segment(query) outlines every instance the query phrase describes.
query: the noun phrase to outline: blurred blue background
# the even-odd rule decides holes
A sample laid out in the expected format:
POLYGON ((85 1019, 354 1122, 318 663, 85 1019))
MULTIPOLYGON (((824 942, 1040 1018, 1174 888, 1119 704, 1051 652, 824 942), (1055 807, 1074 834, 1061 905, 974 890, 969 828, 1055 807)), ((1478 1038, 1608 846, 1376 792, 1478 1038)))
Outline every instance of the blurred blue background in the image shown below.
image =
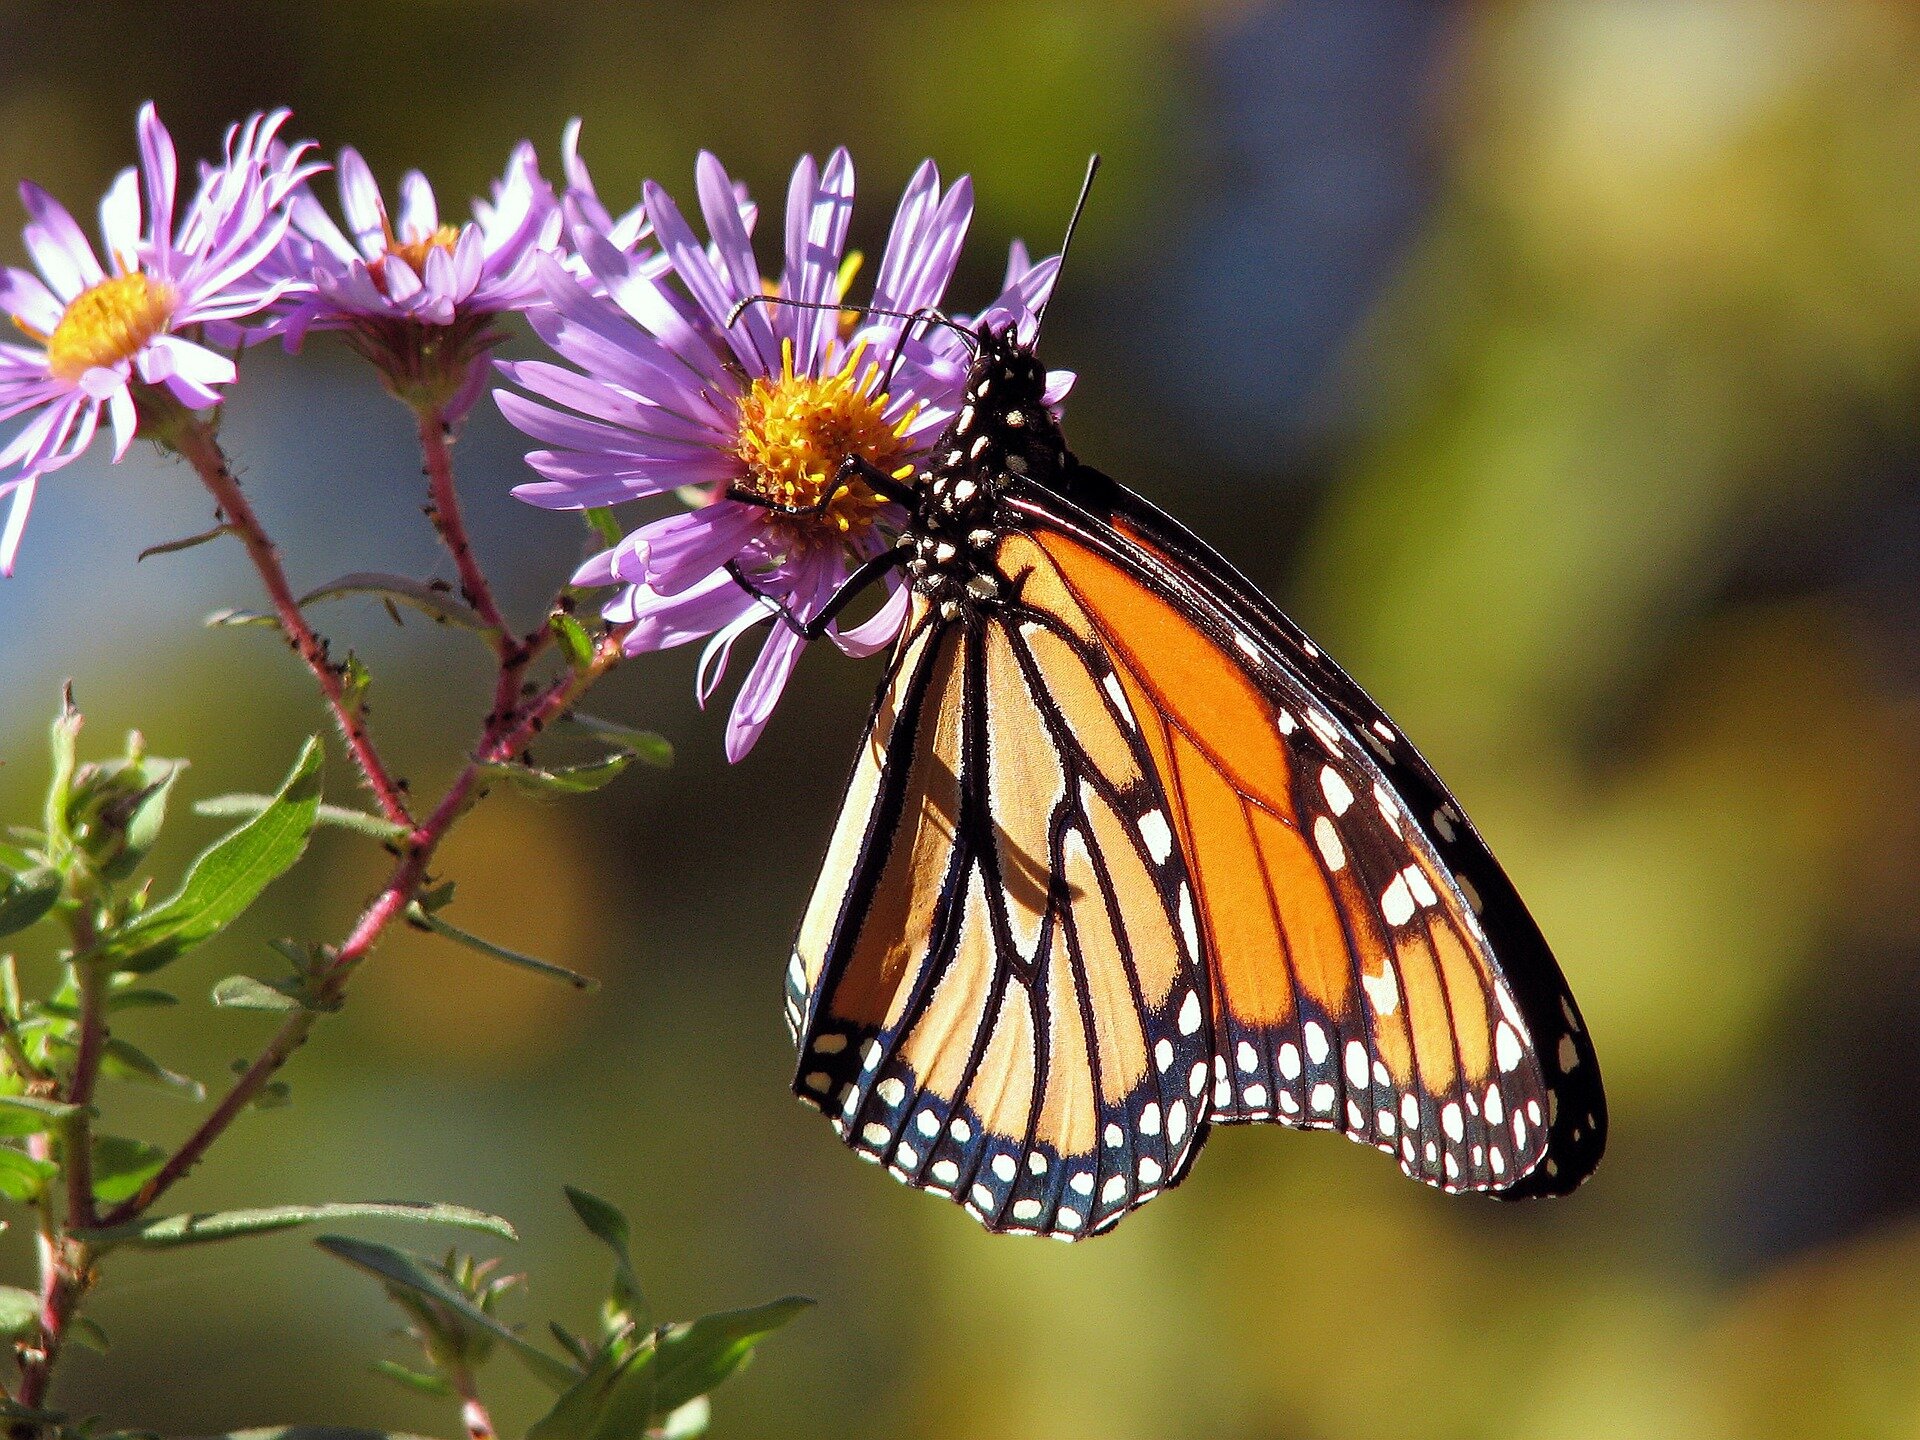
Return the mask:
MULTIPOLYGON (((439 3, 154 7, 0 5, 0 176, 33 176, 84 214, 130 153, 134 107, 150 95, 190 154, 251 108, 291 103, 298 132, 361 147, 386 180, 417 164, 449 198, 480 192, 522 135, 556 168, 562 123, 578 114, 602 193, 625 204, 646 174, 688 193, 695 150, 712 147, 773 206, 797 154, 850 144, 863 184, 855 238, 876 254, 896 191, 922 155, 977 178, 981 207, 955 304, 986 299, 1014 234, 1051 248, 1089 150, 1108 158, 1047 342, 1082 378, 1068 417, 1077 450, 1183 517, 1272 593, 1395 714, 1461 794, 1528 897, 1590 1017, 1614 1099, 1610 1161, 1574 1200, 1519 1209, 1425 1193, 1360 1147, 1268 1129, 1219 1133, 1188 1185, 1088 1247, 998 1240, 853 1159, 790 1097, 779 978, 879 666, 812 655, 758 751, 730 769, 680 653, 625 666, 592 708, 669 734, 680 761, 576 804, 497 798, 461 831, 441 867, 463 885, 453 920, 602 978, 585 998, 408 933, 386 945, 293 1068, 294 1108, 251 1116, 178 1195, 195 1207, 400 1195, 459 1200, 513 1217, 533 1283, 517 1314, 585 1323, 603 1267, 558 1196, 567 1179, 629 1207, 659 1308, 682 1315, 798 1291, 821 1301, 717 1401, 721 1435, 923 1437, 1882 1436, 1920 1428, 1920 1060, 1920 830, 1920 10, 1871 0, 1034 0, 864 6, 439 3)), ((158 753, 192 756, 191 795, 266 788, 322 719, 301 674, 261 631, 203 631, 206 611, 256 600, 237 547, 135 561, 142 548, 210 523, 192 475, 142 448, 116 469, 93 456, 44 485, 18 575, 0 589, 0 814, 31 813, 60 679, 73 678, 97 754, 138 724, 158 753)), ((294 1238, 114 1265, 97 1304, 114 1353, 74 1355, 59 1402, 172 1434, 308 1419, 451 1433, 451 1413, 365 1374, 391 1321, 373 1287, 294 1238)), ((425 525, 409 420, 338 348, 317 341, 300 360, 255 356, 223 431, 303 587, 356 568, 446 575, 425 525)), ((443 780, 484 700, 481 660, 446 633, 342 602, 322 622, 373 667, 376 729, 418 791, 443 780)), ((521 445, 484 405, 458 447, 480 545, 525 620, 581 550, 575 523, 513 503, 521 445)), ((265 959, 264 938, 335 935, 377 880, 380 856, 329 837, 243 928, 178 972, 188 993, 265 959)), ((142 1041, 214 1080, 264 1038, 256 1020, 191 1005, 139 1023, 142 1041)), ((139 1093, 113 1099, 157 1136, 184 1134, 193 1108, 139 1093)), ((498 1418, 523 1427, 538 1398, 501 1362, 498 1418)), ((181 863, 216 827, 185 819, 161 859, 181 863)))

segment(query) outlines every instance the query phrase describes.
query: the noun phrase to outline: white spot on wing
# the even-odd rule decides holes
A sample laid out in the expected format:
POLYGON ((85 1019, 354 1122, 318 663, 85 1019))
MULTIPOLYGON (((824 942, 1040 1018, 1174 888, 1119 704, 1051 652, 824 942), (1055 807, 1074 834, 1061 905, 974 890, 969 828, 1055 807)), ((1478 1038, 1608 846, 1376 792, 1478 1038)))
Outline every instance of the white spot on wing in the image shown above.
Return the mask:
POLYGON ((1196 991, 1188 991, 1178 1016, 1178 1025, 1182 1035, 1192 1035, 1199 1027, 1201 1019, 1201 1011, 1196 991))
POLYGON ((1519 1066, 1522 1056, 1522 1048, 1514 1029, 1504 1021, 1496 1028, 1496 1056, 1500 1070, 1504 1073, 1511 1073, 1519 1066))
POLYGON ((1348 1084, 1357 1089, 1364 1089, 1368 1082, 1368 1057, 1364 1046, 1359 1040, 1350 1040, 1345 1049, 1345 1068, 1348 1084))
POLYGON ((1343 777, 1331 765, 1321 767, 1320 786, 1334 817, 1343 816, 1353 803, 1353 793, 1343 777))
POLYGON ((1337 873, 1344 868, 1346 861, 1345 852, 1333 823, 1326 815, 1315 816, 1313 833, 1316 844, 1329 871, 1337 873))
POLYGON ((1157 864, 1165 864, 1172 852, 1173 838, 1166 817, 1158 809, 1145 812, 1138 821, 1138 827, 1152 857, 1157 864))
POLYGON ((1400 872, 1381 894, 1380 905, 1382 916, 1391 927, 1405 924, 1413 915, 1415 907, 1404 874, 1400 872))
POLYGON ((1394 1014, 1398 1007, 1400 994, 1396 976, 1391 965, 1383 963, 1382 971, 1378 976, 1361 973, 1362 986, 1375 1013, 1382 1016, 1394 1014))

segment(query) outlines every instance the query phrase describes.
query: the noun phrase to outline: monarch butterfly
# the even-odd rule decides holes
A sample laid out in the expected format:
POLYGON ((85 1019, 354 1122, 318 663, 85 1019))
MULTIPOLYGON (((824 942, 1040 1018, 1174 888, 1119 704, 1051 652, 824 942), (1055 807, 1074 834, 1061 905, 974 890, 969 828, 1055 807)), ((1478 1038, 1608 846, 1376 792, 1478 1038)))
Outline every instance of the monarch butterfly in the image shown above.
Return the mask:
POLYGON ((1075 458, 1044 399, 1045 369, 1013 328, 974 328, 963 405, 910 486, 850 461, 844 469, 910 509, 901 545, 857 572, 828 612, 889 566, 908 565, 912 605, 878 695, 787 975, 786 1015, 799 1045, 794 1094, 826 1113, 847 1143, 906 1183, 956 1200, 990 1230, 1074 1239, 1103 1231, 1185 1175, 1212 1125, 1261 1121, 1338 1130, 1395 1156, 1405 1174, 1437 1187, 1523 1197, 1568 1193, 1595 1169, 1606 1143, 1605 1097, 1586 1027, 1544 938, 1486 845, 1433 771, 1365 693, 1224 559, 1163 512, 1075 458))

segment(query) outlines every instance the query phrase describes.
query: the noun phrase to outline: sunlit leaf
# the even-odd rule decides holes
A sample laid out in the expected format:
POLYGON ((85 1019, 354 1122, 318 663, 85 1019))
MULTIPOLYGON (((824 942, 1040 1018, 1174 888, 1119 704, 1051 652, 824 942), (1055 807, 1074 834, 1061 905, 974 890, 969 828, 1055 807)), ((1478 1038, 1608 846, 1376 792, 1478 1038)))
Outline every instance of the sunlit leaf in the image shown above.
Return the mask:
POLYGON ((92 1149, 94 1191, 97 1199, 106 1204, 114 1204, 132 1197, 166 1162, 168 1152, 147 1142, 132 1138, 102 1135, 94 1137, 92 1149))
POLYGON ((281 1231, 315 1223, 360 1219, 397 1220, 447 1226, 495 1235, 509 1240, 518 1238, 510 1223, 499 1217, 462 1206, 438 1203, 397 1201, 393 1202, 339 1202, 185 1214, 134 1222, 111 1229, 87 1232, 91 1242, 157 1249, 219 1242, 281 1231))
POLYGON ((15 1138, 59 1129, 81 1113, 80 1106, 24 1095, 0 1096, 0 1136, 15 1138))
POLYGON ((569 662, 574 669, 583 671, 590 667, 594 653, 594 643, 582 624, 573 615, 557 611, 550 616, 549 624, 569 662))
POLYGON ((339 578, 309 592, 297 602, 303 609, 318 602, 357 595, 368 595, 407 605, 437 621, 484 633, 490 629, 474 609, 450 591, 407 577, 377 572, 357 572, 339 578))
POLYGON ((557 1392, 572 1387, 580 1376, 573 1368, 538 1349, 460 1292, 444 1275, 437 1274, 413 1256, 389 1246, 343 1236, 327 1235, 316 1238, 315 1245, 378 1279, 390 1290, 398 1290, 438 1305, 466 1323, 487 1332, 506 1344, 537 1378, 557 1392))
POLYGON ((488 957, 564 982, 579 990, 590 991, 598 988, 598 980, 487 941, 447 922, 428 910, 418 901, 406 910, 406 918, 415 925, 440 935, 488 957))
POLYGON ((389 1360, 381 1359, 372 1363, 374 1372, 417 1393, 435 1397, 452 1397, 455 1392, 445 1379, 433 1374, 414 1370, 389 1360))
POLYGON ((40 1195, 46 1183, 58 1174, 58 1167, 50 1161, 42 1160, 27 1155, 11 1146, 0 1145, 0 1198, 21 1203, 30 1203, 40 1195))
POLYGON ((224 535, 237 532, 231 524, 222 523, 206 531, 148 547, 136 555, 136 564, 148 558, 184 551, 212 541, 224 535))
POLYGON ((32 1292, 14 1286, 0 1286, 0 1339, 15 1340, 35 1333, 39 1327, 40 1298, 32 1292))
POLYGON ((0 885, 0 936, 9 935, 25 929, 43 918, 61 897, 63 878, 54 870, 45 867, 6 877, 4 885, 0 885))
POLYGON ((674 751, 671 743, 659 734, 590 715, 576 710, 563 716, 563 724, 630 752, 640 761, 651 766, 663 768, 672 765, 674 751))
POLYGON ((141 794, 124 822, 120 848, 101 868, 108 879, 121 880, 132 875, 144 861, 158 839, 164 824, 169 794, 186 765, 184 761, 148 760, 143 768, 151 775, 158 774, 141 794))
POLYGON ((204 852, 193 864, 179 892, 113 935, 102 948, 114 967, 143 973, 160 967, 214 936, 246 910, 270 882, 290 868, 303 854, 318 812, 324 752, 317 738, 309 740, 271 806, 204 852))
POLYGON ((196 1102, 205 1099, 205 1087, 201 1082, 161 1065, 157 1060, 118 1036, 107 1039, 103 1050, 102 1073, 111 1078, 150 1084, 196 1102))
POLYGON ((601 789, 619 776, 636 757, 632 752, 620 751, 597 760, 565 767, 545 769, 514 762, 488 762, 478 767, 488 774, 509 780, 522 787, 538 793, 573 795, 588 793, 601 789))
MULTIPOLYGON (((406 826, 363 811, 323 803, 316 810, 316 824, 356 831, 381 840, 404 839, 409 832, 406 826)), ((274 804, 275 797, 256 794, 234 793, 194 802, 193 810, 197 815, 214 818, 260 815, 274 804)))
POLYGON ((630 1313, 644 1305, 642 1290, 631 1262, 630 1249, 630 1224, 624 1213, 610 1203, 582 1189, 566 1185, 564 1192, 572 1208, 584 1226, 612 1252, 615 1260, 612 1299, 618 1309, 630 1313))
POLYGON ((212 1004, 221 1008, 252 1011, 281 1012, 302 1008, 300 999, 274 983, 243 975, 235 975, 223 979, 214 986, 211 994, 212 1004))
POLYGON ((279 628, 280 622, 275 616, 234 608, 222 608, 208 614, 202 622, 207 628, 241 628, 246 627, 279 628))
POLYGON ((699 1396, 668 1415, 660 1424, 655 1432, 659 1440, 695 1440, 706 1433, 711 1423, 711 1402, 706 1396, 699 1396))
MULTIPOLYGON (((692 1322, 669 1327, 660 1337, 656 1346, 622 1376, 619 1391, 639 1401, 649 1388, 651 1393, 646 1419, 671 1413, 701 1396, 707 1395, 737 1369, 764 1338, 781 1328, 814 1303, 803 1297, 788 1297, 763 1306, 706 1316, 692 1322), (640 1371, 651 1372, 644 1383, 640 1371)), ((641 1417, 617 1401, 609 1406, 602 1423, 621 1426, 641 1417)), ((598 1434, 608 1440, 621 1430, 604 1428, 598 1434)))

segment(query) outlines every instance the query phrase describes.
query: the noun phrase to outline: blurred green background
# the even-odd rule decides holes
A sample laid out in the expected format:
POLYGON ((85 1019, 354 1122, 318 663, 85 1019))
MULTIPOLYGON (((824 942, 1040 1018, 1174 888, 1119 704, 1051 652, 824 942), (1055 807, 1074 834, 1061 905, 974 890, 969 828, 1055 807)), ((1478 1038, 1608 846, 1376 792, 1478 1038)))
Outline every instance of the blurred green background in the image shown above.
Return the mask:
MULTIPOLYGON (((1088 150, 1108 158, 1047 343, 1083 376, 1068 421, 1077 448, 1212 538, 1357 674, 1453 782, 1528 897, 1587 1011, 1609 1080, 1615 1129, 1609 1163, 1575 1199, 1520 1209, 1426 1193, 1361 1147, 1267 1128, 1218 1133, 1188 1184, 1090 1246, 999 1240, 854 1159, 790 1098, 779 978, 879 665, 814 654, 758 751, 730 769, 680 653, 626 666, 592 708, 669 734, 681 760, 582 803, 493 802, 445 854, 460 924, 601 976, 584 998, 408 933, 386 946, 293 1069, 295 1108, 251 1117, 179 1195, 195 1207, 418 1194, 505 1212, 526 1236, 509 1261, 536 1277, 517 1314, 584 1323, 603 1265, 558 1196, 568 1179, 631 1209, 656 1303, 682 1315, 801 1291, 822 1302, 718 1398, 720 1435, 961 1437, 1880 1436, 1920 1431, 1920 854, 1920 9, 1862 0, 1291 0, 993 0, 958 5, 0 4, 0 176, 34 176, 83 213, 130 153, 134 106, 152 95, 189 154, 250 108, 290 102, 298 132, 361 147, 387 181, 418 164, 449 198, 479 192, 523 134, 554 164, 561 124, 578 113, 602 193, 625 204, 648 173, 687 193, 695 149, 712 147, 774 207, 796 154, 849 143, 864 187, 856 235, 875 254, 896 189, 923 154, 977 177, 981 209, 956 305, 986 298, 1012 235, 1054 244, 1088 150)), ((192 756, 191 793, 268 787, 321 718, 301 675, 260 632, 204 632, 202 614, 255 596, 237 547, 134 561, 141 548, 209 523, 192 476, 143 450, 113 470, 97 454, 44 485, 18 577, 0 586, 0 805, 11 818, 34 804, 59 679, 73 677, 98 752, 138 723, 158 753, 192 756)), ((60 1402, 172 1433, 304 1419, 450 1432, 451 1413, 366 1374, 391 1319, 370 1285, 293 1238, 114 1265, 96 1308, 114 1354, 74 1356, 60 1402)), ((407 416, 328 343, 293 364, 265 354, 229 409, 226 433, 303 586, 355 568, 445 573, 425 527, 407 416)), ((482 700, 480 663, 451 637, 358 607, 323 616, 374 667, 376 725, 418 790, 439 780, 482 700)), ((510 501, 521 447, 487 405, 460 446, 481 543, 525 618, 580 548, 575 524, 510 501)), ((377 877, 378 856, 330 838, 236 935, 174 977, 191 989, 265 958, 264 937, 335 934, 377 877)), ((186 1005, 139 1028, 211 1081, 264 1037, 257 1021, 186 1005)), ((525 1425, 536 1398, 503 1361, 493 1382, 503 1425, 525 1425)), ((192 1108, 133 1094, 124 1102, 160 1136, 184 1134, 192 1108)), ((167 842, 177 864, 215 825, 188 819, 167 842)))

